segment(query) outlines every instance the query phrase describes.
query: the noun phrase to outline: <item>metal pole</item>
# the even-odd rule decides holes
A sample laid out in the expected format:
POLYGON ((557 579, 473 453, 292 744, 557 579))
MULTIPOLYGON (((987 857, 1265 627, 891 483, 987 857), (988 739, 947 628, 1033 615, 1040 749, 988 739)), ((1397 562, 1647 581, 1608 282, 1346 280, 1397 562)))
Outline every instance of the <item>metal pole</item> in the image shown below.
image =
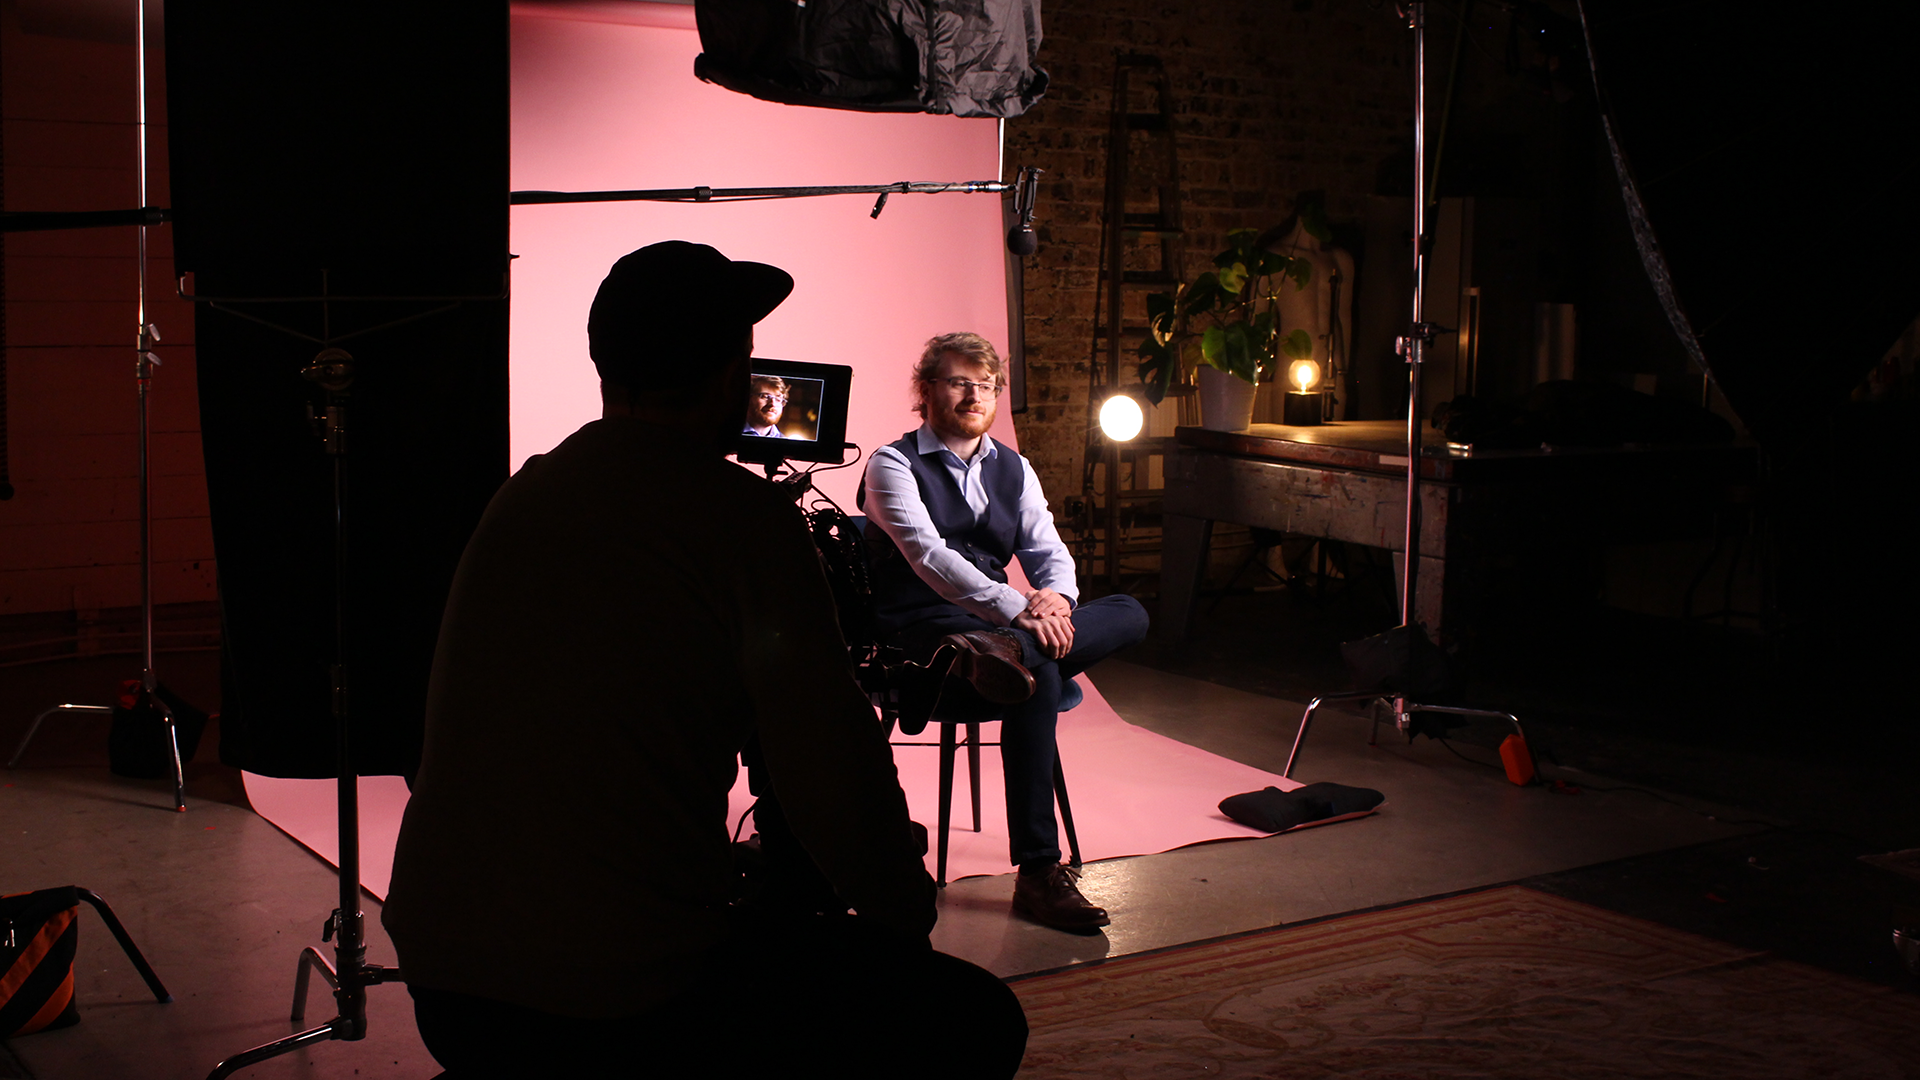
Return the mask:
MULTIPOLYGON (((139 498, 143 643, 142 650, 142 688, 150 695, 155 689, 152 583, 150 454, 149 449, 149 397, 151 369, 147 303, 148 226, 143 222, 138 228, 136 379, 139 413, 139 498)), ((136 0, 136 27, 135 44, 137 95, 137 168, 139 205, 145 207, 148 201, 144 45, 144 0, 136 0)))
MULTIPOLYGON (((1424 286, 1429 243, 1428 184, 1425 150, 1426 75, 1425 54, 1425 0, 1412 0, 1397 9, 1414 33, 1416 91, 1414 129, 1414 279, 1412 309, 1413 322, 1408 334, 1398 340, 1397 347, 1408 363, 1409 373, 1405 522, 1400 620, 1404 627, 1414 625, 1419 543, 1419 468, 1421 448, 1421 373, 1425 347, 1431 343, 1435 328, 1424 320, 1424 286)), ((1427 706, 1412 701, 1405 692, 1390 692, 1396 729, 1412 737, 1412 715, 1421 711, 1507 719, 1514 725, 1515 733, 1525 739, 1518 720, 1508 713, 1447 706, 1427 706)), ((1305 711, 1283 774, 1289 778, 1315 711, 1324 701, 1371 696, 1382 692, 1369 690, 1317 696, 1305 711)))
POLYGON ((335 993, 338 1009, 333 1038, 351 1041, 364 1038, 367 1027, 364 928, 364 915, 360 908, 361 876, 357 768, 353 757, 347 668, 346 591, 349 579, 345 514, 346 498, 346 397, 344 389, 332 395, 338 403, 328 405, 329 450, 332 454, 335 515, 334 588, 335 662, 332 668, 332 711, 337 733, 338 762, 337 793, 339 864, 339 906, 337 911, 335 967, 339 981, 335 993))
MULTIPOLYGON (((208 1080, 222 1080, 243 1068, 304 1047, 331 1040, 356 1041, 364 1039, 368 1030, 367 991, 370 986, 405 981, 399 969, 366 963, 364 913, 361 909, 361 864, 357 770, 352 748, 350 680, 348 675, 349 611, 347 604, 349 577, 347 512, 347 406, 354 375, 354 358, 336 347, 322 351, 302 375, 327 391, 322 430, 325 452, 332 458, 333 530, 333 658, 330 667, 331 715, 335 724, 337 761, 338 903, 323 931, 322 940, 335 942, 335 961, 332 969, 311 946, 302 952, 297 968, 292 1017, 298 1023, 304 1016, 308 977, 317 968, 333 987, 338 1014, 324 1025, 243 1052, 217 1064, 208 1080)), ((330 333, 330 311, 323 303, 323 333, 330 333)), ((323 270, 323 293, 329 280, 323 270)))
POLYGON ((1418 483, 1421 446, 1421 378, 1427 332, 1424 317, 1424 290, 1428 240, 1426 200, 1425 139, 1426 74, 1425 69, 1425 0, 1412 0, 1408 7, 1409 24, 1414 33, 1416 93, 1416 109, 1414 127, 1414 232, 1415 260, 1412 311, 1413 328, 1404 345, 1409 373, 1406 494, 1401 610, 1401 624, 1410 625, 1414 622, 1418 559, 1419 519, 1418 483))
MULTIPOLYGON (((176 717, 157 694, 152 561, 152 532, 150 426, 150 396, 153 368, 158 361, 152 349, 159 336, 150 322, 147 304, 149 238, 147 221, 143 218, 138 227, 136 377, 139 419, 138 462, 141 596, 142 616, 142 688, 146 700, 159 711, 165 726, 173 765, 175 810, 184 813, 184 774, 176 717)), ((138 192, 140 207, 148 203, 148 172, 144 0, 136 0, 136 123, 138 192)))

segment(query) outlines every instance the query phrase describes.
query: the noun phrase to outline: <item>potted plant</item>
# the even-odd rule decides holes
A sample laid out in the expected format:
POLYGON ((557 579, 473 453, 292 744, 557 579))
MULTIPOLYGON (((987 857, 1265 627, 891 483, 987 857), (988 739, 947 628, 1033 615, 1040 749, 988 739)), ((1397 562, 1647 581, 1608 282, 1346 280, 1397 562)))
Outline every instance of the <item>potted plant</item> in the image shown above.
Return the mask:
MULTIPOLYGON (((1313 266, 1308 259, 1265 250, 1265 241, 1284 233, 1241 228, 1228 234, 1229 246, 1212 260, 1215 268, 1173 292, 1148 296, 1149 336, 1137 351, 1142 358, 1138 371, 1147 397, 1154 405, 1163 400, 1171 383, 1191 366, 1198 374, 1202 425, 1217 430, 1242 430, 1249 426, 1258 383, 1272 380, 1282 357, 1301 359, 1312 356, 1312 339, 1305 329, 1282 330, 1277 302, 1280 288, 1290 279, 1295 289, 1305 289, 1312 280, 1313 266)), ((1303 206, 1300 220, 1310 234, 1325 239, 1328 231, 1317 203, 1303 206)))

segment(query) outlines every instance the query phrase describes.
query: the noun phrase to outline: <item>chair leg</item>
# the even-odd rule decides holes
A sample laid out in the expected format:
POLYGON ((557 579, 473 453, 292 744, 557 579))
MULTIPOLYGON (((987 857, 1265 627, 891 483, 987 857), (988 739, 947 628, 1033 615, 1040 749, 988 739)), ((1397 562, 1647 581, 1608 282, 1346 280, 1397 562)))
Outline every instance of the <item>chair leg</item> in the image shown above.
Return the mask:
POLYGON ((982 829, 981 806, 980 749, 980 727, 978 722, 969 722, 967 726, 968 732, 968 761, 970 773, 972 812, 972 831, 979 833, 982 829))
POLYGON ((940 764, 937 852, 937 885, 945 887, 948 855, 953 773, 955 752, 955 723, 941 721, 940 764))
POLYGON ((1053 770, 1054 788, 1069 845, 1071 866, 1077 868, 1083 865, 1080 848, 1073 820, 1063 769, 1056 751, 1056 757, 1053 770))

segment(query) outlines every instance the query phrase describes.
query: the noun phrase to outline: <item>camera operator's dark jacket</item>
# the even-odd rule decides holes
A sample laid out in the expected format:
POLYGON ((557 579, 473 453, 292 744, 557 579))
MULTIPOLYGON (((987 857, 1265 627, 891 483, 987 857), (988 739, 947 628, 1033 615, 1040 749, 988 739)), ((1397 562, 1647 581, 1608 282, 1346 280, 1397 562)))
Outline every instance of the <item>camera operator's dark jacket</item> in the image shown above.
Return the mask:
POLYGON ((443 621, 428 695, 425 755, 400 834, 384 919, 410 983, 578 1017, 636 1014, 691 984, 727 933, 736 882, 727 803, 742 746, 755 735, 793 830, 838 893, 866 919, 921 940, 934 925, 934 885, 924 866, 883 731, 850 673, 830 594, 799 511, 782 491, 712 453, 686 448, 670 433, 625 419, 595 421, 525 466, 498 491, 462 558, 443 621), (556 889, 576 899, 547 911, 521 909, 556 889), (543 919, 561 930, 527 936, 543 919))

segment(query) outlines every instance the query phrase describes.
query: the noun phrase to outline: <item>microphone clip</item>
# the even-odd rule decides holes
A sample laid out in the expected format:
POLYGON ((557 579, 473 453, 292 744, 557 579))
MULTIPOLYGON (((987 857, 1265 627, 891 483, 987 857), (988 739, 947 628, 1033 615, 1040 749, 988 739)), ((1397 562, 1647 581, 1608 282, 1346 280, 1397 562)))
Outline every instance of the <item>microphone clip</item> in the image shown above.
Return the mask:
POLYGON ((1037 251, 1038 241, 1032 226, 1035 210, 1039 177, 1044 170, 1029 166, 1020 168, 1015 184, 1014 215, 1017 221, 1007 234, 1008 249, 1018 256, 1030 256, 1037 251))

